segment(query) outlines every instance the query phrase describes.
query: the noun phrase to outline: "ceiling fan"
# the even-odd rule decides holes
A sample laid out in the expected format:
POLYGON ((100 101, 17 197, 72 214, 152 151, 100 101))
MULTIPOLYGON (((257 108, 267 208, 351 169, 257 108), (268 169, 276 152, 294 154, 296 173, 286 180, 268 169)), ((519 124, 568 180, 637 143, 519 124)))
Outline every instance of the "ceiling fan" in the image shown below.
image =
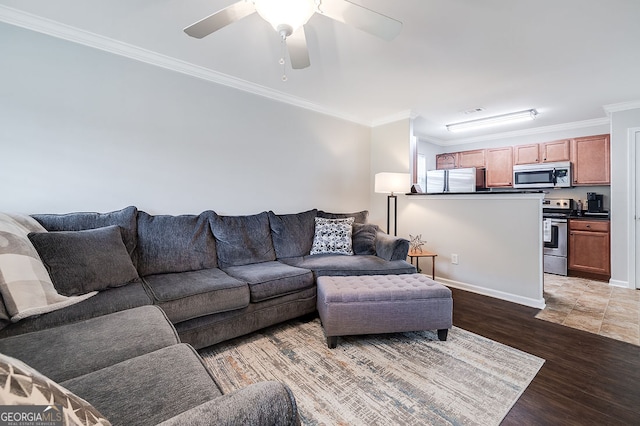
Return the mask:
POLYGON ((224 27, 256 12, 264 19, 272 25, 286 44, 291 63, 292 69, 303 69, 310 65, 304 26, 316 12, 340 22, 351 25, 361 30, 386 40, 391 40, 398 35, 402 27, 402 23, 396 20, 346 0, 241 0, 185 28, 186 34, 196 38, 202 38, 224 27))

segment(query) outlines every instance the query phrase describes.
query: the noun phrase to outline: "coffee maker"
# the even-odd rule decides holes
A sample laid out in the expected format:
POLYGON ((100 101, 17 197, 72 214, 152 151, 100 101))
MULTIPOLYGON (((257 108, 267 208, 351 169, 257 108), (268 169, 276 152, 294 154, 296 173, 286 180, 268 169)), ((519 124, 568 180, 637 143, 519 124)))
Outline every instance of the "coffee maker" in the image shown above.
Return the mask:
POLYGON ((587 192, 587 211, 591 213, 598 213, 603 212, 604 208, 603 203, 603 195, 592 192, 587 192))

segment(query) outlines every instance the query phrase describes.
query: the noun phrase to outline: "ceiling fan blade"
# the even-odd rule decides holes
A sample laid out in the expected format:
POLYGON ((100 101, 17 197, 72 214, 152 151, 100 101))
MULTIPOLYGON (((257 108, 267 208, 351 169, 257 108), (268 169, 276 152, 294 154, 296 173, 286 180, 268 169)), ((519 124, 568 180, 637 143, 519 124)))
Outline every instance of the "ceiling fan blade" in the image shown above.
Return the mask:
POLYGON ((198 38, 202 38, 224 27, 256 12, 255 8, 252 2, 242 0, 207 17, 185 28, 184 32, 192 37, 198 38))
POLYGON ((292 69, 303 69, 310 66, 310 62, 307 45, 304 27, 300 28, 286 39, 287 46, 291 63, 292 69))
POLYGON ((396 37, 400 32, 402 28, 401 22, 361 6, 357 5, 346 0, 322 0, 319 9, 321 13, 333 19, 355 27, 368 33, 389 41, 396 37))

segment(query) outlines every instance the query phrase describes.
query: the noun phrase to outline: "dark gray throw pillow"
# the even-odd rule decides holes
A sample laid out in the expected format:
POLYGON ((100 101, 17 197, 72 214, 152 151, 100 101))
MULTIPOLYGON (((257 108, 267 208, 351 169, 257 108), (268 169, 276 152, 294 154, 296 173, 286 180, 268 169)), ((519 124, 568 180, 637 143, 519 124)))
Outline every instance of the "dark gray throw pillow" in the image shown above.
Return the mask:
POLYGON ((317 214, 318 217, 330 219, 340 219, 352 217, 354 218, 354 223, 367 223, 368 215, 369 214, 368 210, 364 210, 359 212, 349 213, 331 213, 319 210, 317 214))
POLYGON ((377 225, 371 224, 354 223, 353 226, 352 236, 353 244, 353 250, 356 255, 376 255, 376 237, 378 229, 377 225))
POLYGON ((76 231, 100 228, 115 225, 120 226, 124 242, 130 255, 133 255, 136 244, 137 220, 137 215, 138 209, 134 206, 130 206, 120 210, 106 213, 88 212, 79 212, 63 214, 36 214, 32 215, 43 227, 49 231, 76 231))
POLYGON ((65 231, 41 233, 32 233, 28 235, 30 239, 48 270, 55 288, 61 294, 68 296, 84 294, 93 291, 98 291, 113 287, 118 287, 140 279, 124 244, 120 228, 116 225, 101 228, 79 231, 65 231))
POLYGON ((273 211, 269 211, 269 220, 274 248, 278 259, 297 257, 309 255, 313 243, 315 227, 315 218, 317 215, 317 209, 294 214, 276 215, 273 211))

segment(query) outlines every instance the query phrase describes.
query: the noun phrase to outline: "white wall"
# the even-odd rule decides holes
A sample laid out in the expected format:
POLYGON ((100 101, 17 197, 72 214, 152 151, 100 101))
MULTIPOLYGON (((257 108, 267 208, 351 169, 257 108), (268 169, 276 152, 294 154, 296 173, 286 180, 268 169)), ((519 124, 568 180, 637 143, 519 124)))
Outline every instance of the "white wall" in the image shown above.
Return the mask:
MULTIPOLYGON (((386 230, 387 210, 387 194, 378 194, 374 192, 374 176, 378 172, 410 173, 410 152, 411 122, 408 118, 399 121, 378 126, 372 129, 371 146, 371 166, 370 183, 371 203, 369 220, 386 230)), ((398 211, 402 208, 402 198, 398 197, 398 211)), ((411 183, 408 179, 406 192, 410 191, 411 183)))
POLYGON ((132 205, 151 213, 180 214, 212 209, 222 214, 250 214, 271 209, 280 213, 300 211, 315 207, 336 211, 368 209, 370 201, 370 151, 371 129, 170 71, 5 24, 0 24, 0 195, 0 210, 29 213, 83 211, 108 211, 132 205))
MULTIPOLYGON (((399 235, 406 237, 420 235, 425 243, 424 249, 437 253, 436 264, 436 279, 452 286, 538 308, 544 308, 543 290, 541 200, 542 194, 485 194, 463 195, 449 194, 445 195, 428 195, 404 196, 401 202, 404 207, 399 215, 399 235), (451 264, 451 254, 458 254, 458 264, 451 264)), ((423 259, 420 265, 424 272, 430 269, 429 259, 423 259)))
MULTIPOLYGON (((611 266, 612 272, 611 283, 619 286, 635 288, 637 283, 629 281, 629 267, 635 267, 633 259, 629 260, 629 245, 633 243, 629 238, 630 231, 629 227, 630 217, 633 213, 635 206, 630 205, 631 201, 629 195, 630 181, 630 165, 629 144, 635 142, 628 139, 629 134, 628 129, 640 127, 640 109, 633 109, 624 111, 615 112, 611 113, 611 176, 612 180, 611 193, 611 209, 613 213, 611 219, 611 266)), ((637 174, 639 164, 635 164, 637 174)))

